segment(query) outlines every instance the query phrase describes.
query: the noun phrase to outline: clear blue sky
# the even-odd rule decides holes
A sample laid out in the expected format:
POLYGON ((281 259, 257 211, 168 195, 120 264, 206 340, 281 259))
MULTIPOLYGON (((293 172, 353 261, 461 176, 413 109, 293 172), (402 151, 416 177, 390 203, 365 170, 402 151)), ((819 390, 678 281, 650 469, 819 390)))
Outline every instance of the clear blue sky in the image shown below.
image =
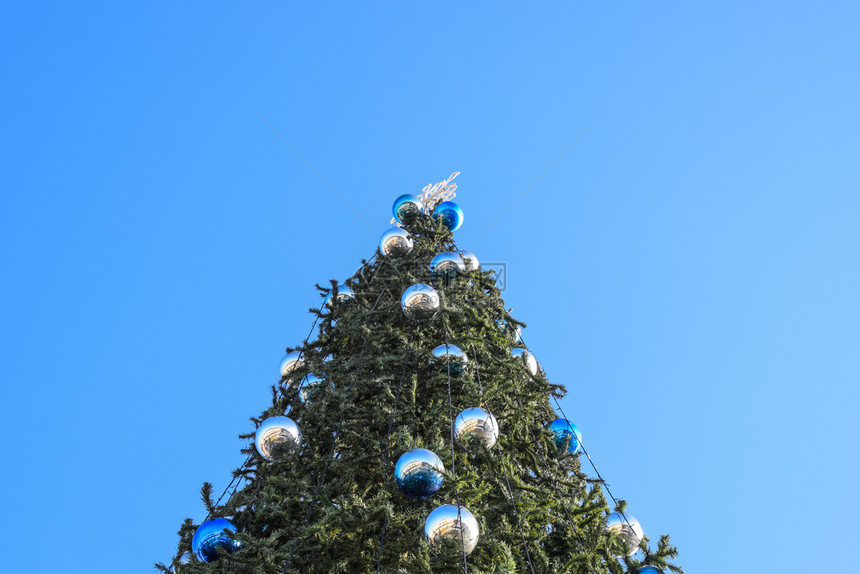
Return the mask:
POLYGON ((610 6, 582 2, 514 3, 305 3, 283 2, 8 3, 0 20, 0 190, 0 351, 2 402, 4 572, 150 572, 153 561, 170 559, 183 517, 204 518, 197 490, 206 479, 222 490, 241 458, 237 436, 266 404, 283 349, 307 336, 318 283, 347 277, 375 248, 378 238, 257 116, 265 118, 379 233, 388 226, 392 199, 461 170, 459 199, 467 218, 456 240, 483 260, 508 263, 507 303, 528 326, 525 337, 552 380, 570 389, 564 408, 582 430, 602 472, 651 536, 670 532, 691 574, 844 571, 852 536, 841 524, 857 515, 860 246, 860 8, 854 2, 626 2, 610 6), (551 163, 597 118, 592 127, 557 161, 551 163))

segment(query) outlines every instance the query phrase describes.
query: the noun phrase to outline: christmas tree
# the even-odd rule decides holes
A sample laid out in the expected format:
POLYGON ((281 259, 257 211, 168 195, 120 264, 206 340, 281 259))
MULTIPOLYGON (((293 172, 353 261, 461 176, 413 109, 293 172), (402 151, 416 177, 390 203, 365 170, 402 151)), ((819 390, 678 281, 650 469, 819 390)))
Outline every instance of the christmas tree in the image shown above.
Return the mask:
POLYGON ((311 309, 315 322, 306 341, 288 349, 269 406, 251 422, 245 463, 234 472, 234 480, 217 501, 208 482, 201 491, 208 515, 199 526, 189 519, 181 526, 177 555, 170 565, 158 564, 160 571, 181 573, 385 573, 460 572, 602 573, 683 571, 669 561, 678 554, 665 535, 652 549, 634 517, 625 514, 625 503, 613 497, 594 466, 592 477, 581 469, 582 455, 590 462, 578 428, 558 410, 566 389, 549 381, 521 339, 521 323, 507 311, 492 273, 483 271, 475 255, 457 249, 452 233, 462 224, 463 212, 453 201, 456 174, 441 183, 425 187, 420 196, 400 196, 393 207, 397 226, 383 234, 377 253, 346 281, 319 288, 325 300, 319 309, 311 309))

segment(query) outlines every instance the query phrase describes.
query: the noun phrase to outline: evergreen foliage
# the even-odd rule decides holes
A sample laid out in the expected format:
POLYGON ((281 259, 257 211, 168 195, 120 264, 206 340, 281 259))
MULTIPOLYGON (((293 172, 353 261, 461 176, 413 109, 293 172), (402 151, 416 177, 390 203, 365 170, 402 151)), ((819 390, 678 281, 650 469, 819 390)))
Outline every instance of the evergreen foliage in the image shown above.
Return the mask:
MULTIPOLYGON (((300 371, 272 386, 272 404, 252 421, 256 427, 267 417, 287 414, 301 426, 305 444, 300 455, 286 462, 267 462, 254 451, 253 430, 244 435, 248 460, 234 475, 246 481, 223 505, 212 500, 211 485, 203 485, 203 501, 211 516, 232 517, 242 549, 209 565, 194 560, 179 566, 178 557, 189 550, 196 525, 187 519, 180 529, 177 557, 171 565, 157 564, 158 569, 186 574, 223 573, 247 574, 314 573, 451 573, 465 570, 462 554, 453 559, 436 557, 422 538, 425 518, 438 505, 458 502, 476 516, 481 527, 478 545, 465 561, 469 573, 634 573, 644 563, 675 572, 683 571, 669 562, 678 553, 665 535, 652 551, 643 540, 644 559, 627 558, 622 539, 605 531, 608 506, 599 483, 582 473, 578 456, 559 453, 545 425, 556 417, 550 397, 562 398, 566 389, 547 380, 542 372, 532 377, 521 360, 509 354, 515 343, 514 326, 524 325, 509 315, 490 272, 469 272, 443 283, 430 277, 427 264, 441 251, 457 251, 451 232, 426 215, 406 227, 415 241, 410 255, 395 259, 378 253, 345 283, 356 293, 354 300, 335 301, 332 309, 311 309, 318 319, 319 332, 299 347, 305 362, 300 371), (443 489, 427 500, 412 500, 399 493, 393 481, 394 464, 402 452, 418 447, 430 449, 443 459, 447 472, 443 489), (456 443, 452 451, 452 418, 463 409, 479 406, 495 414, 501 435, 495 447, 456 443), (400 309, 400 294, 413 283, 433 283, 441 297, 440 311, 430 320, 410 321, 400 309), (431 361, 431 350, 445 342, 459 346, 470 358, 464 373, 456 378, 431 361), (308 373, 325 374, 325 382, 304 405, 298 398, 298 381, 308 373)), ((338 291, 335 280, 320 292, 338 291)))

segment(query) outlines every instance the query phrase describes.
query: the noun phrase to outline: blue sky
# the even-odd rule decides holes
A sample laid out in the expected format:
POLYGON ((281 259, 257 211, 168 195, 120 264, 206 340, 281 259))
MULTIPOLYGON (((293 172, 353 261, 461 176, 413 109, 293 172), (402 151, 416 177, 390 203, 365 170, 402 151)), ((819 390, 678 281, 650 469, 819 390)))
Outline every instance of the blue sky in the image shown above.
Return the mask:
POLYGON ((853 494, 857 474, 860 202, 860 78, 858 71, 860 8, 851 2, 575 3, 319 3, 313 8, 294 2, 18 3, 7 5, 1 20, 0 161, 0 323, 3 400, 4 569, 13 572, 144 572, 171 556, 183 517, 204 518, 197 490, 206 479, 222 490, 241 458, 239 435, 266 404, 282 350, 306 337, 317 298, 313 283, 346 278, 376 247, 377 237, 262 121, 268 122, 378 233, 387 228, 393 199, 461 170, 459 201, 467 216, 457 242, 483 260, 508 264, 507 303, 528 326, 524 336, 551 378, 570 389, 563 408, 582 430, 603 475, 652 537, 670 532, 690 573, 845 570, 843 533, 832 528, 860 510, 853 494))

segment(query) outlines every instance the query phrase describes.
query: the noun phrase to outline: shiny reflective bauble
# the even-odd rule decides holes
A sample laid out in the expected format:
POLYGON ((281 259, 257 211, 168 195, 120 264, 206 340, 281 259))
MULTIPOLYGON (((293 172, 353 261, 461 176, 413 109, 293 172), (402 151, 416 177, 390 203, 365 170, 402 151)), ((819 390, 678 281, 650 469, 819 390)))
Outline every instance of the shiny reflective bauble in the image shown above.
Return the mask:
POLYGON ((302 379, 299 385, 299 397, 303 405, 306 404, 315 396, 323 390, 323 384, 326 380, 322 377, 320 377, 313 373, 310 373, 302 379))
POLYGON ((192 550, 200 561, 208 563, 219 559, 217 548, 221 547, 230 554, 240 547, 239 542, 230 538, 224 530, 236 532, 237 528, 229 521, 223 518, 218 518, 204 522, 198 527, 192 539, 192 550))
POLYGON ((434 277, 441 278, 452 278, 466 271, 465 263, 459 254, 451 252, 442 252, 433 257, 429 266, 429 270, 434 277))
POLYGON ((273 416, 264 420, 256 431, 255 438, 255 446, 259 454, 268 461, 284 461, 295 455, 301 450, 302 440, 302 434, 297 424, 289 418, 284 416, 273 416))
POLYGON ((304 363, 301 352, 297 351, 289 353, 281 360, 280 367, 280 373, 282 378, 286 377, 289 379, 291 374, 295 371, 303 367, 304 363))
POLYGON ((468 363, 468 358, 464 352, 457 346, 449 344, 444 344, 435 348, 432 352, 433 357, 431 363, 435 365, 439 365, 442 373, 449 374, 453 377, 460 377, 464 373, 466 364, 468 363))
POLYGON ((507 321, 503 319, 497 319, 495 323, 498 329, 507 335, 512 336, 514 343, 522 343, 522 332, 521 327, 517 325, 512 329, 507 321))
POLYGON ((436 454, 429 450, 420 448, 404 452, 398 460, 395 467, 395 481, 398 488, 407 496, 414 499, 425 499, 431 496, 441 488, 444 481, 444 466, 441 460, 436 454))
POLYGON ((396 199, 393 205, 393 214, 396 221, 402 224, 408 224, 415 220, 424 211, 424 205, 420 198, 416 196, 408 194, 404 194, 396 199))
POLYGON ((433 212, 433 216, 438 220, 450 231, 455 231, 462 226, 464 216, 463 211, 457 203, 450 201, 446 201, 437 205, 433 212))
POLYGON ((467 271, 475 271, 480 268, 480 264, 478 260, 472 251, 462 250, 458 252, 465 264, 467 271))
POLYGON ((644 537, 644 532, 637 519, 628 514, 615 512, 608 515, 606 530, 617 534, 626 542, 629 547, 629 555, 634 555, 639 549, 639 543, 644 537))
POLYGON ((424 535, 434 554, 441 555, 446 558, 453 558, 471 553, 476 547, 479 536, 479 528, 477 520, 472 513, 465 508, 452 504, 447 504, 438 507, 432 511, 425 521, 424 535))
MULTIPOLYGON (((347 301, 354 300, 355 296, 354 292, 348 285, 339 285, 338 288, 337 303, 343 303, 347 301)), ((331 309, 333 306, 333 291, 330 291, 325 298, 325 307, 331 309)))
POLYGON ((538 365, 536 359, 529 351, 521 348, 515 348, 511 350, 511 355, 516 358, 520 358, 525 361, 525 365, 530 374, 533 376, 537 375, 538 365))
POLYGON ((498 424, 493 414, 477 407, 464 409, 456 418, 454 425, 454 433, 456 438, 461 441, 467 441, 471 438, 482 442, 486 448, 490 448, 495 445, 499 435, 499 429, 498 424))
POLYGON ((408 287, 404 292, 401 298, 401 306, 405 315, 411 319, 429 319, 435 314, 439 307, 440 303, 440 299, 438 294, 434 288, 428 285, 419 283, 408 287))
POLYGON ((381 253, 387 256, 400 257, 407 255, 413 249, 413 241, 408 232, 403 229, 394 227, 388 230, 383 233, 380 240, 380 244, 379 248, 381 253))
POLYGON ((649 565, 638 567, 637 574, 662 574, 658 568, 649 565))
POLYGON ((564 418, 558 418, 547 425, 547 429, 554 434, 553 440, 560 452, 567 452, 576 454, 581 448, 582 435, 577 426, 564 418))

